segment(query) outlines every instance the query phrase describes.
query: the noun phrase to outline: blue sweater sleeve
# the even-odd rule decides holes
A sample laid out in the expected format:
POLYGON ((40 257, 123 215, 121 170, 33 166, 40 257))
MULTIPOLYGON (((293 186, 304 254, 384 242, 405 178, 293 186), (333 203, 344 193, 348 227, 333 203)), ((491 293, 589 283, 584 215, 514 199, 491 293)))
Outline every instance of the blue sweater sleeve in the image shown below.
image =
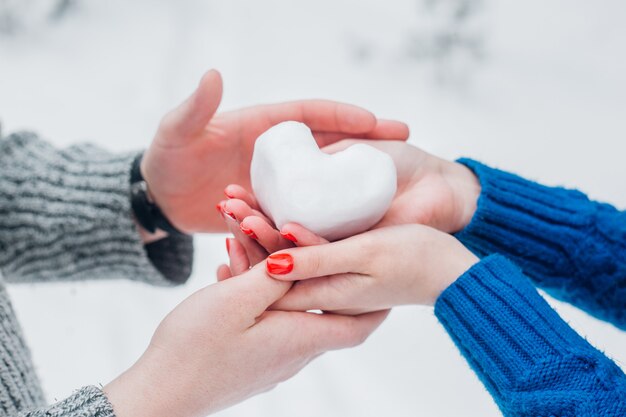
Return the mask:
POLYGON ((505 172, 491 168, 473 160, 463 159, 458 161, 470 168, 479 178, 482 188, 477 210, 471 223, 456 236, 479 257, 499 253, 513 260, 535 284, 557 298, 574 304, 596 317, 611 322, 619 328, 626 329, 626 214, 609 205, 591 201, 579 191, 547 187, 505 172))
POLYGON ((618 366, 587 342, 565 323, 538 293, 521 271, 501 255, 492 255, 473 267, 448 288, 439 298, 435 306, 435 313, 462 353, 507 417, 533 417, 542 416, 583 417, 626 416, 626 376, 618 366))

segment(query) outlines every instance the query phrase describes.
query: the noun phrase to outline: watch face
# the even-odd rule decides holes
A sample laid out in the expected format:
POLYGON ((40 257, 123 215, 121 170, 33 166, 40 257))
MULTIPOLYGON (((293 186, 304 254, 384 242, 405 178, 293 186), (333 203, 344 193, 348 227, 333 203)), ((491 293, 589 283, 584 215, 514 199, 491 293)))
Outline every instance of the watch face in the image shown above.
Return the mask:
POLYGON ((156 229, 155 221, 153 213, 155 206, 149 201, 147 191, 147 185, 145 181, 139 181, 131 184, 131 207, 137 222, 146 230, 151 233, 155 233, 156 229))
POLYGON ((142 193, 147 194, 148 189, 147 187, 147 183, 144 181, 141 181, 131 184, 131 193, 134 194, 142 193))
POLYGON ((151 233, 155 232, 159 229, 172 234, 185 234, 173 226, 169 220, 164 216, 159 208, 150 198, 146 181, 141 180, 131 184, 131 206, 137 222, 146 230, 151 233))

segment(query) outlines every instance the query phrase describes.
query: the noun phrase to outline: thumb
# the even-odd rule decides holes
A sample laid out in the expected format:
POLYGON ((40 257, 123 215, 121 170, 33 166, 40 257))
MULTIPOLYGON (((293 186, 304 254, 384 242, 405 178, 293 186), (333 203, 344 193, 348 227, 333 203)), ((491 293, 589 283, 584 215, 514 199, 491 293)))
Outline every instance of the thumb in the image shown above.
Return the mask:
POLYGON ((169 145, 180 146, 191 140, 205 128, 212 118, 217 110, 221 101, 222 95, 222 79, 220 73, 216 70, 209 70, 202 78, 197 88, 192 95, 176 108, 166 115, 161 124, 160 130, 162 130, 169 145))
POLYGON ((244 274, 231 278, 222 283, 230 286, 231 293, 237 301, 237 304, 243 306, 253 314, 254 319, 269 308, 268 307, 284 296, 291 287, 293 283, 276 280, 270 277, 265 271, 265 264, 261 262, 244 274))

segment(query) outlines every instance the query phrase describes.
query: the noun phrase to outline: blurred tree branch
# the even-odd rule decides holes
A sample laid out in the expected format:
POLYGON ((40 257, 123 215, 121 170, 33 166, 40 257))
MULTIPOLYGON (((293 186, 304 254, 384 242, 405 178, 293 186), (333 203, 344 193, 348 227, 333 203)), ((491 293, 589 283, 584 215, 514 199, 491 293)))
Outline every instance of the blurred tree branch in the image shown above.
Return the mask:
POLYGON ((0 0, 0 35, 13 35, 25 29, 34 22, 38 23, 42 21, 56 21, 62 18, 78 4, 79 0, 0 0))
POLYGON ((481 15, 484 10, 484 0, 419 0, 418 8, 420 14, 424 14, 424 21, 420 28, 409 35, 406 52, 409 56, 419 62, 428 62, 434 66, 435 74, 439 81, 445 82, 454 81, 478 62, 482 61, 486 55, 486 44, 485 37, 481 23, 481 15))

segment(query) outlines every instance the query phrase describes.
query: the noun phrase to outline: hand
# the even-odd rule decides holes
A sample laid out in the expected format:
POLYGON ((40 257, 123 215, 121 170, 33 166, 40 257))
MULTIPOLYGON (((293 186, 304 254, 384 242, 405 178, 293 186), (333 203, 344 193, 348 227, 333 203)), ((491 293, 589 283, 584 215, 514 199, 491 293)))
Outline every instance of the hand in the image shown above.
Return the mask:
POLYGON ((224 224, 214 208, 221 198, 222 189, 232 182, 250 188, 249 168, 255 139, 267 129, 283 121, 293 120, 306 123, 313 131, 315 138, 322 147, 348 137, 406 140, 408 136, 408 128, 404 123, 376 119, 370 112, 354 106, 327 101, 314 100, 259 106, 214 115, 221 101, 222 83, 219 72, 209 71, 202 79, 196 91, 183 103, 163 118, 153 142, 144 157, 141 168, 144 177, 149 186, 151 196, 174 226, 185 232, 202 232, 225 231, 224 224))
POLYGON ((258 393, 266 391, 295 374, 309 362, 325 351, 353 346, 362 342, 384 319, 387 313, 383 312, 352 317, 330 314, 266 311, 268 307, 282 297, 291 288, 291 283, 278 281, 267 276, 262 265, 234 278, 229 276, 248 269, 246 265, 231 265, 227 275, 221 274, 221 282, 202 289, 185 300, 165 318, 156 331, 146 352, 128 371, 106 386, 104 390, 118 417, 198 417, 210 414, 258 393))
MULTIPOLYGON (((398 174, 398 190, 386 215, 374 228, 403 224, 424 224, 448 233, 458 232, 468 225, 476 210, 477 201, 481 191, 479 182, 473 173, 463 165, 438 158, 404 142, 390 141, 381 142, 349 140, 344 140, 324 148, 325 152, 334 153, 356 143, 365 143, 387 153, 393 158, 398 174)), ((294 225, 287 224, 279 231, 275 230, 273 224, 260 210, 254 196, 241 186, 229 185, 225 191, 229 199, 220 203, 225 213, 240 224, 229 223, 230 229, 245 246, 252 264, 261 261, 270 253, 293 246, 293 235, 290 230, 294 225), (239 232, 238 227, 248 232, 248 238, 239 232), (254 236, 253 241, 249 236, 254 236)))
POLYGON ((447 233, 455 233, 465 228, 469 223, 474 215, 481 190, 480 184, 474 173, 464 165, 439 158, 409 144, 397 141, 384 143, 380 142, 353 140, 345 140, 326 147, 324 152, 335 153, 357 143, 363 143, 375 147, 391 156, 397 168, 398 180, 398 189, 389 210, 375 228, 404 224, 419 224, 426 225, 447 233))
MULTIPOLYGON (((444 290, 479 260, 452 236, 428 227, 419 225, 404 225, 381 228, 332 243, 288 249, 270 255, 265 262, 269 274, 278 280, 290 282, 298 281, 288 293, 272 305, 273 309, 305 311, 315 309, 351 314, 384 309, 407 304, 433 305, 444 290)), ((314 242, 315 236, 300 227, 299 232, 293 225, 290 230, 298 240, 308 244, 314 242)))

